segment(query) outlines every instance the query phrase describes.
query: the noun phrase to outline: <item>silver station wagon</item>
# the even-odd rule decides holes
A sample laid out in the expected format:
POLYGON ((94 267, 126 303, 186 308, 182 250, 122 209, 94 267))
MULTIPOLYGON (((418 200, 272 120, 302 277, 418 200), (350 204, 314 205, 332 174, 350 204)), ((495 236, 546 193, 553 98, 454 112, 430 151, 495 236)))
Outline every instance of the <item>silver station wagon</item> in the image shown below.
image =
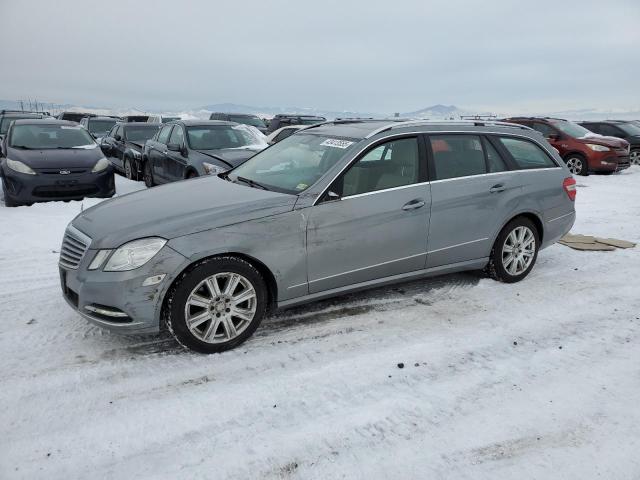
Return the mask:
POLYGON ((63 294, 70 305, 91 322, 118 332, 146 333, 168 328, 182 345, 201 352, 217 352, 235 347, 248 338, 270 311, 362 289, 453 272, 484 269, 489 276, 506 283, 524 279, 535 265, 539 250, 552 244, 571 229, 575 219, 575 182, 559 156, 539 133, 524 126, 498 122, 451 122, 331 121, 306 128, 261 152, 228 173, 149 189, 109 200, 79 214, 68 227, 63 240, 59 264, 63 294))

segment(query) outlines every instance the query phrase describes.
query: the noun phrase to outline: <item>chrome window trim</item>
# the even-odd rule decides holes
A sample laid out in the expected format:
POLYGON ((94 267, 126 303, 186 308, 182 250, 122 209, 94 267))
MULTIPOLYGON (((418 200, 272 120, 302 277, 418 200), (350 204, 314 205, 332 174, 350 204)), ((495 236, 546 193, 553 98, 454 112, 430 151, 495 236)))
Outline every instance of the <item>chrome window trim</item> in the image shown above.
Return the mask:
POLYGON ((413 258, 428 254, 426 252, 420 253, 408 256, 371 265, 364 267, 351 270, 321 278, 313 280, 309 280, 308 284, 314 283, 348 274, 381 266, 396 262, 413 258))
POLYGON ((345 200, 367 196, 380 193, 404 189, 416 186, 421 186, 426 185, 430 183, 428 180, 424 182, 414 183, 406 185, 397 186, 379 190, 375 190, 368 192, 364 192, 364 193, 345 196, 339 200, 345 200))
POLYGON ((427 254, 430 254, 461 246, 467 245, 480 242, 483 241, 489 240, 489 237, 484 237, 486 238, 482 238, 457 244, 437 249, 428 251, 427 254))
MULTIPOLYGON (((556 167, 545 167, 537 169, 519 169, 488 173, 463 177, 457 177, 449 179, 433 180, 424 183, 432 183, 453 180, 457 179, 516 172, 526 172, 555 169, 562 169, 562 166, 558 165, 552 153, 536 140, 529 136, 510 132, 481 131, 465 130, 444 130, 440 131, 413 131, 398 133, 379 138, 379 142, 372 143, 360 149, 352 158, 356 161, 351 161, 341 168, 339 172, 330 180, 313 202, 311 206, 316 206, 320 200, 325 194, 336 179, 348 168, 360 159, 360 155, 366 150, 376 146, 390 139, 397 137, 417 135, 444 135, 453 133, 458 134, 485 135, 502 135, 519 137, 532 142, 541 148, 548 154, 554 163, 556 163, 556 167)), ((377 193, 391 190, 399 187, 391 187, 393 188, 378 191, 366 192, 364 193, 377 193)), ((350 197, 342 197, 343 200, 350 197)), ((370 138, 366 137, 363 140, 370 138)))

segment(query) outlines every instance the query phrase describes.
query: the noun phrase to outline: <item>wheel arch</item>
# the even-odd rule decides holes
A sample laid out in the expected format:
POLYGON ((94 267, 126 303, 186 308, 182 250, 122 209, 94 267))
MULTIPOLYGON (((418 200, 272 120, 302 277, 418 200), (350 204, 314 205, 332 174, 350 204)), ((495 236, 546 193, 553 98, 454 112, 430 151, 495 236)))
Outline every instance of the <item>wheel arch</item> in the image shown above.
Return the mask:
POLYGON ((261 274, 267 285, 268 303, 267 311, 269 312, 275 309, 277 302, 278 289, 275 277, 269 268, 262 262, 256 258, 241 252, 223 252, 199 258, 185 266, 173 279, 170 285, 165 289, 162 300, 160 312, 160 328, 164 330, 165 326, 164 318, 168 310, 167 304, 170 294, 175 287, 191 270, 204 263, 214 258, 225 257, 235 257, 243 260, 252 265, 261 274))
POLYGON ((533 223, 536 228, 539 238, 540 244, 542 244, 544 236, 544 225, 542 220, 538 214, 532 211, 524 211, 519 213, 512 215, 508 220, 503 223, 494 235, 492 245, 494 244, 497 238, 500 233, 505 227, 507 225, 514 220, 520 217, 528 218, 533 223))

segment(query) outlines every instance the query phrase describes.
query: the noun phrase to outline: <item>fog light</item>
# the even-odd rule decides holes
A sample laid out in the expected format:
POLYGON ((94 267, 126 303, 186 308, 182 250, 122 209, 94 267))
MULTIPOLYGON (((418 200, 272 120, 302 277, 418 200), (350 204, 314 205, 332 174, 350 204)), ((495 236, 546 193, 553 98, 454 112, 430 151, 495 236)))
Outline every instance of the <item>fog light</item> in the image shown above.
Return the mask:
POLYGON ((167 274, 161 274, 159 275, 151 276, 147 278, 143 281, 142 286, 150 286, 155 285, 159 283, 163 280, 166 275, 167 274))

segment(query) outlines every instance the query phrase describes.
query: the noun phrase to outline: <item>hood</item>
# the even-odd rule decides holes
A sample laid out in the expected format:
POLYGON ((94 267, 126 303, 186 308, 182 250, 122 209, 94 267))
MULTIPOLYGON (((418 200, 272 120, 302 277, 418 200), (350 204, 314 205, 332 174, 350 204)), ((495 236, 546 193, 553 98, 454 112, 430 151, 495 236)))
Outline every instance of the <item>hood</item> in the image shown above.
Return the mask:
POLYGON ((242 164, 257 153, 262 150, 262 147, 253 147, 249 146, 245 148, 220 149, 212 150, 196 150, 200 153, 204 155, 222 160, 233 167, 236 167, 242 164))
POLYGON ((73 149, 54 149, 32 150, 13 148, 9 147, 7 153, 7 157, 13 160, 19 161, 34 169, 61 168, 86 168, 93 167, 100 158, 105 157, 97 144, 96 147, 88 149, 83 148, 73 149))
POLYGON ((629 144, 626 140, 615 137, 611 137, 599 135, 594 133, 580 138, 576 138, 577 141, 584 143, 589 143, 601 145, 606 146, 612 148, 626 148, 629 144))
POLYGON ((91 248, 115 248, 126 242, 143 237, 157 236, 170 239, 240 222, 252 220, 293 210, 297 196, 268 191, 249 187, 211 176, 181 181, 132 193, 103 202, 79 214, 72 222, 75 227, 92 238, 91 248))

